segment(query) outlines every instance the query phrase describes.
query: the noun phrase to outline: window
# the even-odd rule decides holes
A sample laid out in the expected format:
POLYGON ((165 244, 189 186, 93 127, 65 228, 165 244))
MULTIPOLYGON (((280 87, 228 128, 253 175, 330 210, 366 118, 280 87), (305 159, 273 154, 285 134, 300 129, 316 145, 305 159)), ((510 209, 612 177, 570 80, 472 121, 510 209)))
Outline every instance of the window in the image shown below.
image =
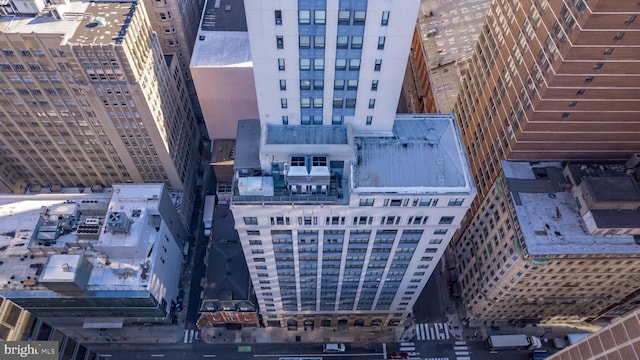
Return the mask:
POLYGON ((281 107, 282 109, 286 109, 288 107, 287 103, 287 99, 285 98, 281 98, 281 107))
POLYGON ((367 116, 366 119, 366 125, 372 125, 372 123, 373 117, 371 116, 367 116))
POLYGON ((613 53, 614 49, 615 48, 608 47, 607 49, 606 47, 603 53, 605 55, 611 55, 613 53))
POLYGON ((595 79, 594 78, 593 76, 589 76, 585 78, 585 82, 591 82, 595 79))
POLYGON ((576 93, 576 95, 583 95, 585 93, 585 89, 579 89, 576 93))
POLYGON ((300 90, 310 90, 311 88, 311 80, 300 80, 300 90))
MULTIPOLYGON (((313 101, 313 107, 316 108, 322 108, 323 106, 323 98, 314 98, 313 101)), ((314 118, 314 123, 317 122, 315 116, 314 118)), ((321 124, 321 119, 320 122, 321 124)))
POLYGON ((301 58, 299 61, 300 66, 300 70, 310 70, 311 68, 311 59, 305 58, 301 58))
POLYGON ((593 67, 593 69, 602 69, 604 64, 605 63, 598 62, 600 63, 595 63, 593 67))
POLYGON ((348 108, 355 108, 356 103, 356 99, 346 99, 346 103, 345 107, 348 108))
POLYGON ((454 217, 452 216, 442 216, 439 221, 439 224, 452 224, 454 219, 454 217))
POLYGON ((322 58, 315 58, 313 62, 314 65, 313 66, 314 70, 324 70, 324 59, 322 58))
POLYGON ((338 36, 337 39, 337 45, 336 45, 338 49, 346 49, 348 46, 348 36, 338 36))
POLYGON ((353 36, 351 40, 351 48, 354 49, 360 49, 362 48, 363 38, 362 36, 353 36))
POLYGON ((282 25, 282 14, 281 10, 275 10, 274 12, 275 20, 275 24, 278 25, 282 25))
POLYGON ((300 100, 300 104, 301 108, 310 108, 311 106, 311 98, 301 98, 300 100))
POLYGON ((570 115, 571 114, 567 112, 563 112, 565 113, 562 113, 561 117, 564 118, 568 118, 570 115))
POLYGON ((375 99, 369 99, 369 101, 368 108, 371 109, 375 108, 375 99))
POLYGON ((353 24, 356 25, 365 25, 366 15, 366 11, 354 11, 354 17, 353 24))
POLYGON ((374 199, 372 198, 361 198, 359 202, 359 206, 373 206, 374 204, 374 199))
POLYGON ((359 58, 357 59, 350 59, 349 62, 349 70, 356 71, 360 69, 361 60, 359 58))
POLYGON ((280 90, 286 90, 286 80, 280 80, 279 83, 280 86, 280 90))
POLYGON ((338 115, 334 115, 332 118, 332 125, 342 125, 344 120, 343 116, 338 115))
POLYGON ((283 115, 282 118, 282 124, 284 125, 288 125, 289 121, 289 120, 287 115, 283 115))
POLYGON ((443 235, 447 233, 448 229, 435 229, 434 231, 434 235, 443 235))
POLYGON ((637 17, 636 15, 630 15, 625 19, 625 22, 626 24, 630 24, 634 22, 635 22, 635 21, 637 17))
POLYGON ((385 45, 386 37, 384 36, 380 36, 378 39, 378 44, 377 49, 379 50, 383 50, 385 45))
POLYGON ((310 48, 310 41, 311 37, 306 35, 302 35, 304 36, 299 36, 299 48, 307 49, 310 48))
POLYGON ((314 13, 314 24, 319 25, 324 25, 326 22, 326 11, 324 10, 315 10, 314 13))
POLYGON ((283 36, 276 36, 276 39, 277 49, 283 49, 284 47, 284 43, 283 36))
POLYGON ((374 67, 374 71, 381 71, 382 59, 376 59, 375 62, 374 67))
POLYGON ((324 80, 313 80, 313 89, 316 90, 323 90, 324 88, 324 80))
POLYGON ((338 14, 338 24, 341 25, 349 25, 350 23, 350 11, 346 10, 340 10, 338 14))
POLYGON ((347 90, 357 90, 358 86, 358 80, 348 80, 347 83, 347 90))
POLYGON ((247 225, 258 225, 257 217, 243 217, 244 224, 247 225))
POLYGON ((464 198, 450 198, 448 202, 448 206, 462 206, 463 202, 464 202, 464 198))
POLYGON ((284 71, 285 69, 285 59, 281 58, 278 58, 278 70, 280 71, 284 71))
POLYGON ((443 241, 443 239, 430 239, 429 242, 429 244, 441 244, 443 241))
POLYGON ((336 59, 336 63, 335 70, 339 71, 342 70, 346 70, 346 66, 347 60, 345 59, 336 59))
POLYGON ((310 10, 299 10, 298 13, 298 20, 299 24, 310 24, 310 10))
POLYGON ((334 80, 334 90, 344 90, 345 82, 345 80, 334 80))
POLYGON ((390 12, 388 11, 383 11, 382 14, 381 22, 381 26, 387 26, 388 24, 390 12))
POLYGON ((321 35, 318 35, 314 36, 314 48, 319 49, 321 49, 325 47, 325 36, 321 35))
POLYGON ((371 90, 373 91, 377 91, 378 87, 378 80, 372 80, 371 86, 371 90))
POLYGON ((625 33, 623 32, 616 32, 616 33, 614 37, 615 40, 619 40, 623 38, 625 33))
POLYGON ((577 101, 570 101, 568 104, 569 107, 575 107, 577 105, 577 101))
POLYGON ((333 98, 333 108, 343 108, 344 100, 343 98, 333 98))

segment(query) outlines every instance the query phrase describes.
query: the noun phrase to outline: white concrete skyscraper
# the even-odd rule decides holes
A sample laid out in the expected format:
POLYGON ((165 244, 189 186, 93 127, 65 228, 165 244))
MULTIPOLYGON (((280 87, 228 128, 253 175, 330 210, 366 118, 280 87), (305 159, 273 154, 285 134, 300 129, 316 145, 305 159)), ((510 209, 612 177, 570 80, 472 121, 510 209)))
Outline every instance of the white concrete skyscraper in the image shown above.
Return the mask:
POLYGON ((297 1, 244 1, 253 63, 261 124, 322 125, 351 124, 356 134, 374 132, 390 132, 394 121, 413 31, 420 1, 416 0, 393 1, 385 0, 326 0, 320 1, 301 0, 297 1))
MULTIPOLYGON (((234 167, 235 175, 230 205, 241 240, 262 316, 266 326, 394 326, 406 319, 475 195, 454 117, 449 115, 395 115, 419 4, 419 0, 403 1, 377 0, 258 1, 246 0, 245 5, 260 119, 239 121, 234 167)), ((221 9, 231 2, 222 0, 221 9)))

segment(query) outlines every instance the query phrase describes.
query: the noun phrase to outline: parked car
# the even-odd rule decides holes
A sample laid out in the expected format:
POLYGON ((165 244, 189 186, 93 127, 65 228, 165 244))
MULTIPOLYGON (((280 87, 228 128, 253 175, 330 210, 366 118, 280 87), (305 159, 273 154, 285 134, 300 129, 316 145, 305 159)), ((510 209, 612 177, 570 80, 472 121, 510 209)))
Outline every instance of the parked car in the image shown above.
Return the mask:
POLYGON ((539 350, 534 350, 531 354, 530 360, 543 360, 547 358, 551 355, 548 350, 538 349, 539 350))
POLYGON ((325 343, 327 344, 323 344, 323 352, 326 353, 338 353, 345 352, 346 348, 345 344, 341 343, 325 343))

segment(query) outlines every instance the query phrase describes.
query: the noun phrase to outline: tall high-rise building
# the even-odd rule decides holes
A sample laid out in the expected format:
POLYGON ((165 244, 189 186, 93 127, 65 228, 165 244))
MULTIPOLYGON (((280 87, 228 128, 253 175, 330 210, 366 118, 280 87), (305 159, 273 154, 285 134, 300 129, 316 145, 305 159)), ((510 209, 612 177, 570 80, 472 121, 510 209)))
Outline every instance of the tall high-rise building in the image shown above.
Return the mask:
POLYGON ((635 81, 640 72, 640 60, 637 55, 640 50, 640 12, 635 2, 613 1, 493 1, 472 59, 454 110, 459 121, 469 159, 479 192, 483 194, 493 183, 501 159, 543 160, 548 159, 625 160, 634 152, 640 151, 640 104, 637 100, 640 96, 635 81))
POLYGON ((239 121, 234 164, 235 174, 230 205, 240 237, 262 315, 267 326, 394 326, 404 322, 439 260, 475 195, 454 119, 452 115, 395 115, 420 1, 401 2, 350 0, 307 1, 292 2, 270 1, 245 1, 260 119, 239 121))
POLYGON ((595 333, 546 358, 550 360, 582 360, 611 359, 635 359, 640 358, 640 310, 636 309, 618 318, 609 325, 601 329, 595 333))
POLYGON ((260 118, 262 124, 321 125, 335 125, 350 124, 356 134, 375 133, 391 134, 414 28, 418 12, 419 1, 392 2, 357 0, 330 0, 317 2, 300 0, 285 3, 271 1, 245 2, 245 6, 260 118))
POLYGON ((85 186, 95 184, 107 185, 119 182, 164 182, 176 190, 182 190, 181 213, 183 223, 188 224, 193 206, 197 160, 197 128, 177 57, 163 54, 156 33, 152 30, 144 5, 137 2, 99 2, 75 1, 44 7, 43 1, 34 1, 11 2, 2 9, 13 12, 13 16, 0 17, 3 28, 0 34, 0 85, 2 92, 0 99, 0 134, 1 164, 0 189, 5 192, 22 192, 29 186, 85 186))
MULTIPOLYGON (((518 208, 505 194, 504 173, 500 160, 625 160, 640 149, 640 104, 634 83, 638 73, 640 42, 638 16, 640 12, 635 2, 611 1, 500 1, 492 3, 478 42, 462 81, 461 92, 454 107, 479 195, 465 224, 453 243, 453 253, 460 257, 462 250, 476 252, 476 258, 457 263, 460 280, 467 288, 462 291, 470 318, 496 318, 529 320, 535 312, 534 321, 556 318, 581 320, 597 317, 628 300, 621 291, 562 308, 562 301, 572 302, 561 297, 522 296, 540 285, 555 289, 558 268, 569 263, 552 260, 555 256, 580 265, 610 262, 623 255, 611 255, 606 248, 599 252, 585 253, 577 250, 568 254, 562 249, 554 249, 558 253, 540 252, 536 256, 526 250, 536 241, 523 240, 519 227, 530 220, 509 221, 518 208), (516 263, 527 265, 519 276, 504 276, 510 255, 516 263), (495 242, 509 252, 503 260, 494 262, 491 250, 495 242), (515 285, 504 283, 505 277, 528 289, 522 294, 510 289, 515 285), (538 279, 520 279, 521 274, 538 279)), ((586 293, 591 285, 581 282, 569 282, 562 286, 577 288, 567 294, 586 293)), ((619 281, 636 287, 634 276, 625 273, 619 281)), ((602 277, 616 277, 615 266, 602 269, 602 277)), ((584 238, 591 237, 583 218, 584 238)))
POLYGON ((190 98, 193 111, 197 118, 202 117, 202 113, 189 66, 198 30, 198 26, 202 14, 205 0, 144 0, 144 4, 148 12, 151 25, 157 36, 160 45, 164 54, 169 55, 176 56, 179 67, 183 75, 184 82, 190 98))

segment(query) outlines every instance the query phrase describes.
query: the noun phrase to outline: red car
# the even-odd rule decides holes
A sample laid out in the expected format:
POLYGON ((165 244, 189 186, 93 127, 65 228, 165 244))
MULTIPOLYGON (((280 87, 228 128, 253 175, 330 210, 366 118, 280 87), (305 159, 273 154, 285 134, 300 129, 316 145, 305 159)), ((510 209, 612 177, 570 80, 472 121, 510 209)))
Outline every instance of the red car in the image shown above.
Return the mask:
POLYGON ((393 359, 407 359, 409 358, 409 354, 406 352, 393 352, 390 355, 392 360, 393 359))

